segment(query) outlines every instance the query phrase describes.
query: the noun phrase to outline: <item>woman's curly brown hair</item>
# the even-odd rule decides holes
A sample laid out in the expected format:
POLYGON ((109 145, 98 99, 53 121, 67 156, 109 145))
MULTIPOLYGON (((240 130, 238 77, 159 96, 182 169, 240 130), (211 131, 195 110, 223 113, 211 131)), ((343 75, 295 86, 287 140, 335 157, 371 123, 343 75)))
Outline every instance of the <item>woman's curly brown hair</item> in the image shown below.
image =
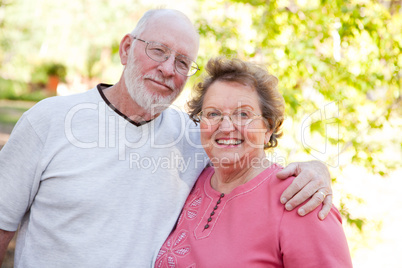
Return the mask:
POLYGON ((264 145, 264 149, 276 147, 278 143, 277 139, 282 136, 281 128, 284 118, 284 99, 277 89, 278 79, 272 75, 264 68, 254 63, 244 61, 237 59, 227 59, 220 57, 210 59, 205 67, 207 74, 203 79, 203 81, 194 86, 194 97, 187 103, 189 110, 190 117, 195 123, 199 122, 197 115, 201 112, 205 95, 208 89, 214 82, 219 81, 235 82, 249 86, 255 89, 258 94, 263 118, 268 122, 269 128, 273 130, 269 143, 264 145))

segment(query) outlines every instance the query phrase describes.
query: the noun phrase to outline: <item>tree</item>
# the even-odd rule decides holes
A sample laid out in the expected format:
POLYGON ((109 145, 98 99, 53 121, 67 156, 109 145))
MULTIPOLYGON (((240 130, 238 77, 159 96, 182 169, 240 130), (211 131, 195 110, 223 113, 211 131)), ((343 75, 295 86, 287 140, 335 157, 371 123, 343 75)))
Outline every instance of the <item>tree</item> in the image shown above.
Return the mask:
MULTIPOLYGON (((341 177, 342 169, 350 163, 364 166, 372 172, 384 176, 400 165, 402 136, 393 134, 402 130, 401 116, 402 68, 402 21, 401 12, 395 12, 395 2, 392 6, 393 15, 387 7, 376 1, 340 0, 335 1, 231 0, 214 2, 199 0, 199 17, 197 23, 202 39, 201 62, 205 63, 210 56, 225 55, 260 62, 279 78, 281 91, 286 101, 287 124, 285 128, 285 141, 278 141, 286 159, 317 158, 336 168, 331 171, 335 177, 341 177), (290 128, 294 129, 290 132, 286 132, 290 128)), ((341 212, 350 224, 362 229, 364 219, 354 218, 346 209, 341 212)), ((343 209, 347 199, 354 198, 345 194, 338 205, 343 209)))

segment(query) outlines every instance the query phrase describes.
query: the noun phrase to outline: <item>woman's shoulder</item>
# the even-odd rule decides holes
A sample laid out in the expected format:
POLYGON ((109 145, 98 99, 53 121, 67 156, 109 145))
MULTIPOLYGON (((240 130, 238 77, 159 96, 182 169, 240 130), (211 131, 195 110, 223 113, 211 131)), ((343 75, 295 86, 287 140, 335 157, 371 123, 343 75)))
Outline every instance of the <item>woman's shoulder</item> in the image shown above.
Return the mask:
POLYGON ((283 170, 283 166, 279 165, 281 164, 274 163, 271 166, 264 170, 262 174, 263 174, 270 177, 269 184, 282 193, 282 191, 288 187, 293 181, 295 177, 291 176, 285 179, 281 179, 277 178, 276 174, 282 170, 283 170))

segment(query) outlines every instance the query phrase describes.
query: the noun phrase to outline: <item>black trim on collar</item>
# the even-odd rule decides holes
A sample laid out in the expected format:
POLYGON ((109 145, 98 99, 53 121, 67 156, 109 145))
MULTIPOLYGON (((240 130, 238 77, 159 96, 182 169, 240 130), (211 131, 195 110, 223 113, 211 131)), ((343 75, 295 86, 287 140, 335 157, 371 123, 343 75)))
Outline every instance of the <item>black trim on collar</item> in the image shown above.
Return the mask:
POLYGON ((109 84, 101 83, 97 85, 97 88, 102 98, 108 106, 118 114, 121 116, 130 123, 138 127, 147 123, 151 122, 152 120, 141 122, 139 123, 132 120, 120 111, 115 107, 113 105, 106 97, 103 92, 103 90, 114 85, 109 84))

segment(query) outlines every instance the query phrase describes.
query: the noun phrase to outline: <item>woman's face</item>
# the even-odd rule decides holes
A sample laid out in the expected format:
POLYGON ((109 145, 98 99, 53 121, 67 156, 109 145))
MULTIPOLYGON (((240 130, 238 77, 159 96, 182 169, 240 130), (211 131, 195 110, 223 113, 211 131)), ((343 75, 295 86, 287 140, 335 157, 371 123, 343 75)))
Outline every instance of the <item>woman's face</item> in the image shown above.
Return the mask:
MULTIPOLYGON (((257 117, 248 124, 243 126, 234 124, 228 116, 237 111, 236 115, 242 115, 249 111, 260 116, 261 112, 259 98, 258 94, 254 88, 236 82, 216 81, 208 89, 205 95, 202 110, 212 111, 211 116, 216 116, 215 112, 224 114, 223 120, 213 125, 208 119, 201 120, 200 124, 201 134, 201 142, 207 154, 213 163, 223 165, 248 164, 253 165, 252 161, 257 161, 265 157, 264 144, 268 142, 273 131, 268 130, 266 125, 261 117, 257 117)), ((241 167, 246 169, 246 166, 241 167)))

